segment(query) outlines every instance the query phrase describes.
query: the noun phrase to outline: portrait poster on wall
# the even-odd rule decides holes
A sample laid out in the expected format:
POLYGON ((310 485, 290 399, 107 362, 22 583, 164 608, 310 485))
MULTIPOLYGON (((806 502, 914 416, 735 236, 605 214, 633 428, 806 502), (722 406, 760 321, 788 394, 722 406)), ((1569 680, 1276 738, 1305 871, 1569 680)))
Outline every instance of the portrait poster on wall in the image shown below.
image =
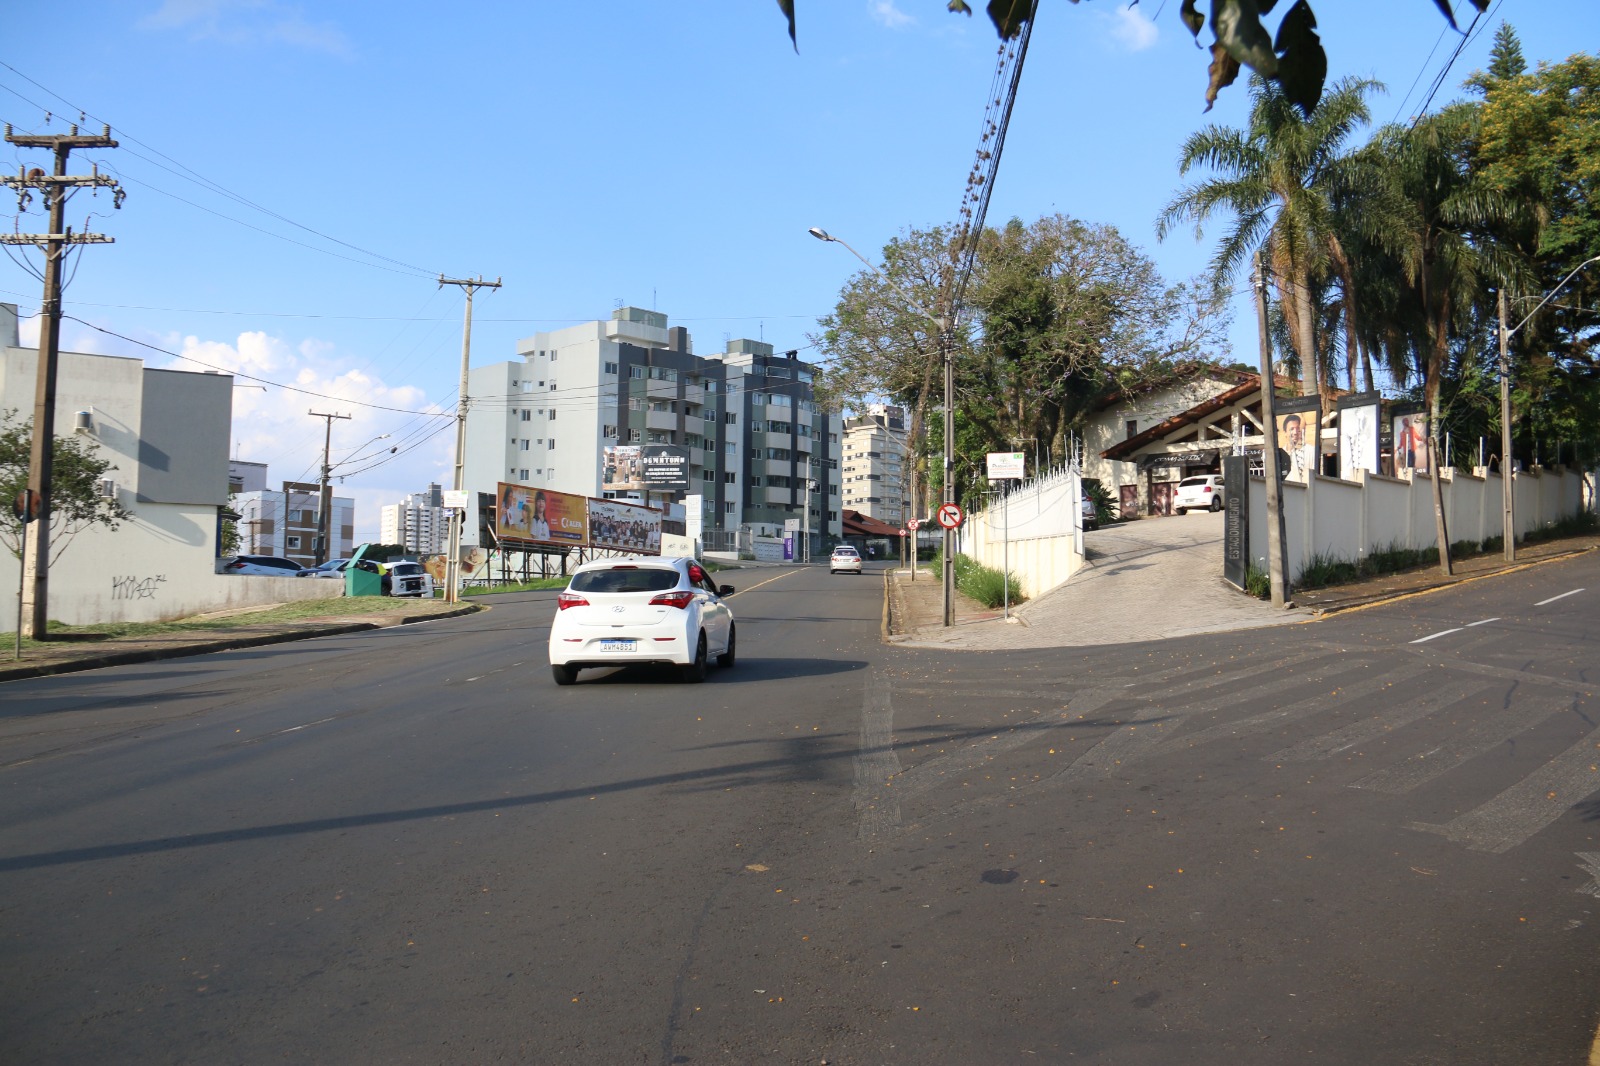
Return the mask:
POLYGON ((1359 481, 1361 469, 1376 473, 1380 472, 1379 408, 1375 397, 1373 402, 1340 406, 1338 435, 1339 455, 1339 475, 1343 480, 1359 481))
POLYGON ((495 534, 502 541, 569 546, 582 546, 588 542, 586 497, 551 491, 518 484, 498 483, 495 534))
POLYGON ((1296 410, 1288 401, 1282 405, 1289 409, 1275 414, 1279 449, 1288 456, 1288 469, 1282 473, 1285 479, 1302 483, 1306 482, 1317 461, 1320 438, 1320 420, 1314 397, 1311 406, 1296 410))
POLYGON ((1416 412, 1395 416, 1393 420, 1394 464, 1396 471, 1410 469, 1426 474, 1430 468, 1427 444, 1427 420, 1425 414, 1416 412))

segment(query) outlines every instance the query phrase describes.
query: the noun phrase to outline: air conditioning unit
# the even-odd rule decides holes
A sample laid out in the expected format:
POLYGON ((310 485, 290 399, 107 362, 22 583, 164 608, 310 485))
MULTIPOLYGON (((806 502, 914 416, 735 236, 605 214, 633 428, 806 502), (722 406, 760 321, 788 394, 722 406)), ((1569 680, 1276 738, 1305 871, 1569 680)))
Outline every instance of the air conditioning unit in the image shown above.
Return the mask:
POLYGON ((96 490, 99 497, 116 499, 117 492, 116 483, 111 479, 107 478, 96 481, 96 490))

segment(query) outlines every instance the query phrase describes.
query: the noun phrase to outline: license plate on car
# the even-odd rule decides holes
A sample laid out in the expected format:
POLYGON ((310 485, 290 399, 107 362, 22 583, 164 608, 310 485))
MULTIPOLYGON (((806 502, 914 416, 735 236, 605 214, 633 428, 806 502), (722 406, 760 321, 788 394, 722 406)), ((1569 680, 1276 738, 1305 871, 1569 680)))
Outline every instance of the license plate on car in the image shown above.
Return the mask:
POLYGON ((601 652, 633 652, 636 648, 636 641, 632 639, 602 639, 599 643, 601 652))

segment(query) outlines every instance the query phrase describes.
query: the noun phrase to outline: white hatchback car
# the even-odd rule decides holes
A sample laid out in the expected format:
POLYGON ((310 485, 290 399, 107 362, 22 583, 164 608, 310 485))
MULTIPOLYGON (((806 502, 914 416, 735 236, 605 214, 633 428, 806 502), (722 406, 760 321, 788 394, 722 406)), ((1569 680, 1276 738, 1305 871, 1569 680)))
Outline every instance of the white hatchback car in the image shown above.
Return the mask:
POLYGON ((1180 514, 1186 514, 1189 510, 1202 509, 1213 511, 1220 511, 1224 504, 1224 479, 1219 475, 1198 475, 1184 478, 1178 484, 1173 503, 1174 510, 1180 514))
POLYGON ((848 571, 860 575, 862 571, 862 560, 858 551, 855 547, 847 545, 840 545, 834 549, 829 557, 830 573, 837 573, 841 571, 848 571))
POLYGON ((573 684, 580 669, 647 664, 678 665, 683 681, 694 683, 705 680, 709 658, 714 656, 719 666, 732 667, 735 660, 736 635, 733 614, 724 599, 735 592, 733 586, 715 584, 710 574, 693 558, 643 557, 601 559, 582 564, 573 573, 567 589, 559 594, 549 639, 549 656, 555 681, 561 685, 573 684))

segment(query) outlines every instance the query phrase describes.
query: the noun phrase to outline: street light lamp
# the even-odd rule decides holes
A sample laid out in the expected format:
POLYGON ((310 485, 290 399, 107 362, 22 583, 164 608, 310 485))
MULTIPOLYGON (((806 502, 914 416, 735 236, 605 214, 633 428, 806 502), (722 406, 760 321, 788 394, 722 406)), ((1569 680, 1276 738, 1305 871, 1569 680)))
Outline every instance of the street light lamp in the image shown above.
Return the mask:
POLYGON ((1511 440, 1509 386, 1509 342, 1518 331, 1576 275, 1590 265, 1600 261, 1600 256, 1594 256, 1581 263, 1544 296, 1531 312, 1510 330, 1506 329, 1507 299, 1503 284, 1498 293, 1499 343, 1499 374, 1502 427, 1501 468, 1503 499, 1503 558, 1508 562, 1515 561, 1514 512, 1514 499, 1511 464, 1511 440))
MULTIPOLYGON (((951 328, 953 324, 950 317, 930 311, 911 296, 881 269, 864 257, 850 245, 819 227, 811 227, 808 232, 819 240, 840 244, 887 283, 911 307, 931 320, 938 329, 943 375, 944 409, 943 460, 943 497, 945 503, 954 503, 953 462, 954 419, 953 414, 953 373, 951 328)), ((953 530, 943 527, 942 547, 943 627, 951 627, 954 623, 954 599, 953 530)), ((912 567, 914 574, 915 562, 913 558, 912 567)))

